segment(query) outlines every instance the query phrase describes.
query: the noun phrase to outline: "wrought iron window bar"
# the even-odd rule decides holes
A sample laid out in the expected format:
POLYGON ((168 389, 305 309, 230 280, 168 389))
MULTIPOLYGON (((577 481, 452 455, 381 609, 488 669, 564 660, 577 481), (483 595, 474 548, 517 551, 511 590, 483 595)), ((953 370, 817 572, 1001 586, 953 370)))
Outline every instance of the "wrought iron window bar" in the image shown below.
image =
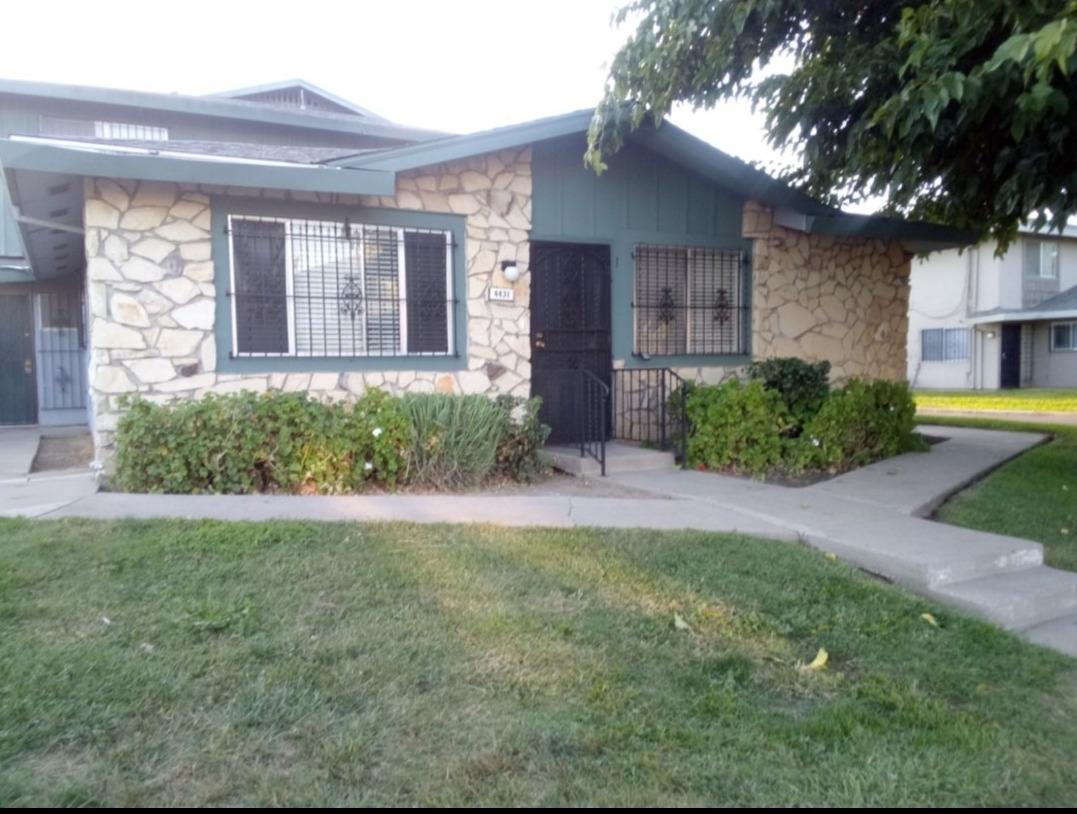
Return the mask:
POLYGON ((232 357, 346 358, 456 356, 455 321, 459 303, 451 261, 455 245, 449 230, 353 223, 349 220, 315 220, 232 215, 227 224, 232 274, 228 293, 232 315, 232 357))
POLYGON ((637 354, 651 356, 706 354, 711 355, 740 355, 747 352, 750 316, 747 255, 743 251, 713 248, 638 244, 633 253, 635 269, 635 293, 632 305, 634 316, 634 349, 637 354))

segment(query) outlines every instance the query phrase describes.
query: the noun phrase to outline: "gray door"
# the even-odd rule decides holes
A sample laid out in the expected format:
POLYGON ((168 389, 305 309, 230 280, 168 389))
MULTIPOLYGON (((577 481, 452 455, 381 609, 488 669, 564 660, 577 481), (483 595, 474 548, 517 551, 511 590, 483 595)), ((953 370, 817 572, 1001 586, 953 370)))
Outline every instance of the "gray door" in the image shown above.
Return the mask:
POLYGON ((0 294, 0 424, 33 424, 36 419, 36 396, 31 298, 29 294, 0 294))

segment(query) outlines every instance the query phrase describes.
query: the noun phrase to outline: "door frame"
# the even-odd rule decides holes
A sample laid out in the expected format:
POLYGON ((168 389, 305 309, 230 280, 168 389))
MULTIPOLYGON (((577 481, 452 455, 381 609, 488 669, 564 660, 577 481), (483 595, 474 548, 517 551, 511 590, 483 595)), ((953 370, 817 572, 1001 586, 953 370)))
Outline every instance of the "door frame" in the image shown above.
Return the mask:
MULTIPOLYGON (((530 244, 530 267, 531 279, 529 347, 531 354, 531 374, 530 389, 531 397, 543 395, 535 391, 536 371, 541 379, 544 370, 554 371, 558 368, 537 368, 535 363, 537 354, 542 346, 535 346, 539 327, 536 317, 541 299, 536 294, 536 287, 540 285, 539 278, 540 270, 535 257, 546 247, 565 249, 575 249, 587 252, 601 252, 604 256, 602 283, 607 308, 606 315, 604 359, 600 370, 594 371, 609 388, 611 384, 613 367, 613 343, 612 339, 613 321, 613 245, 607 241, 544 240, 533 240, 530 244)), ((611 415, 606 416, 607 437, 612 431, 611 415)), ((612 404, 607 401, 606 410, 612 410, 612 404)), ((557 428, 552 428, 552 435, 557 432, 557 428)), ((578 441, 563 441, 574 444, 578 441)))
POLYGON ((0 420, 0 426, 10 427, 33 426, 37 424, 39 420, 37 353, 36 336, 36 325, 33 304, 34 295, 32 290, 21 286, 10 290, 0 289, 0 297, 22 298, 29 325, 29 353, 33 371, 30 377, 28 404, 30 417, 28 421, 20 423, 10 423, 0 420))

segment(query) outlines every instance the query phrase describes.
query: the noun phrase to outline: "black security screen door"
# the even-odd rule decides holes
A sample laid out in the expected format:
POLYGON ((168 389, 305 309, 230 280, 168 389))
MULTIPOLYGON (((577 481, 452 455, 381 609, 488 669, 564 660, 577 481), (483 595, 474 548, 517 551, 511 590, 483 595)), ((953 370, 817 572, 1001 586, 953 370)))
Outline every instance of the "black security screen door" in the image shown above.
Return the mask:
POLYGON ((541 420, 551 427, 550 444, 569 444, 588 439, 580 439, 581 370, 588 370, 604 382, 609 384, 611 367, 610 316, 610 252, 607 246, 535 242, 531 250, 531 305, 532 395, 542 397, 541 420))
POLYGON ((0 295, 0 424, 25 424, 34 423, 36 416, 36 391, 30 299, 29 295, 0 295))

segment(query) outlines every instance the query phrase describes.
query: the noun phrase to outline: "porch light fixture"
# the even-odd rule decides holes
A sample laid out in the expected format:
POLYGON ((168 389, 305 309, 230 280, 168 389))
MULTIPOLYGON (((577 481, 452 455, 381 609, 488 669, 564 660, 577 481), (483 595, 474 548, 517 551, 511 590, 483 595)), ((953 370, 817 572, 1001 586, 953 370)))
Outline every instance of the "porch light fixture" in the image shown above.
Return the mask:
POLYGON ((510 283, 514 283, 520 278, 520 273, 518 265, 516 261, 507 260, 502 261, 501 268, 504 278, 510 283))

